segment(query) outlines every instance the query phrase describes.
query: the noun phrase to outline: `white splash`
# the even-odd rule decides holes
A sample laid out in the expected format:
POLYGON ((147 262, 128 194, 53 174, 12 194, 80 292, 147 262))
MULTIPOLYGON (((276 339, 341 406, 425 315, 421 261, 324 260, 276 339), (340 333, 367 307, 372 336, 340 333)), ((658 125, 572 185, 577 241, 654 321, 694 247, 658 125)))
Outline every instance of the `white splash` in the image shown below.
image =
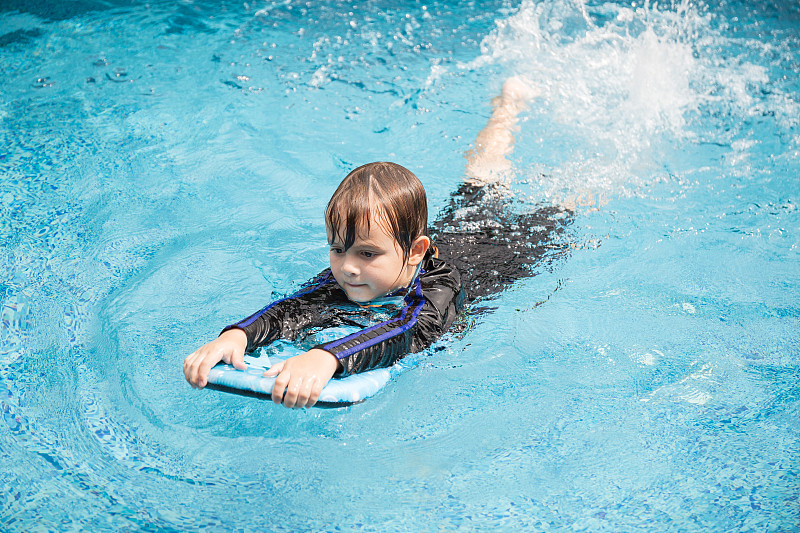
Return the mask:
POLYGON ((473 67, 492 62, 508 65, 545 88, 545 96, 563 123, 587 127, 614 140, 622 153, 631 144, 638 146, 649 144, 649 134, 665 129, 679 131, 684 124, 684 112, 696 109, 699 97, 689 83, 697 68, 690 40, 696 24, 704 22, 703 17, 687 8, 666 12, 644 7, 633 10, 626 7, 607 5, 592 18, 583 3, 564 0, 554 2, 524 1, 517 13, 497 23, 497 29, 482 42, 482 55, 468 66, 473 67), (600 26, 594 21, 600 14, 607 21, 600 26))
POLYGON ((488 65, 501 65, 511 73, 524 75, 540 87, 544 93, 539 107, 559 124, 554 128, 565 134, 575 146, 581 162, 565 162, 566 167, 547 170, 555 189, 576 188, 592 191, 595 197, 602 191, 616 191, 628 185, 636 186, 638 178, 662 167, 655 160, 657 150, 694 137, 693 121, 706 121, 704 106, 717 105, 736 115, 747 116, 753 112, 753 92, 767 80, 764 68, 735 58, 721 59, 718 49, 729 44, 710 13, 701 12, 694 3, 684 0, 667 7, 647 2, 638 8, 609 4, 589 7, 579 0, 556 0, 551 2, 526 0, 511 17, 497 21, 497 27, 482 41, 482 55, 461 68, 478 69, 488 65), (575 176, 576 164, 592 170, 579 176, 580 183, 569 183, 575 176))

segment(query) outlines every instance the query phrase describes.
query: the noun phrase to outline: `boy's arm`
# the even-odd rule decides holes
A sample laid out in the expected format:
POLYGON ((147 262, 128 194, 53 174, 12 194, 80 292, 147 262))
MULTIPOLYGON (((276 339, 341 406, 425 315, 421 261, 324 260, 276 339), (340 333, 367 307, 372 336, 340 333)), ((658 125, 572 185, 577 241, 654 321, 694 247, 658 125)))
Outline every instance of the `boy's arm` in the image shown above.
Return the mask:
POLYGON ((223 361, 243 371, 246 367, 243 360, 244 351, 247 341, 243 331, 234 329, 223 333, 216 339, 204 345, 193 353, 186 357, 183 367, 185 378, 194 388, 202 388, 206 386, 209 370, 218 363, 223 361))
POLYGON ((459 272, 441 261, 433 259, 429 262, 430 270, 424 272, 415 282, 414 292, 406 298, 406 304, 397 317, 341 339, 319 345, 302 354, 278 363, 269 369, 264 375, 277 377, 272 392, 272 400, 288 407, 299 408, 310 407, 315 404, 323 388, 335 373, 340 377, 380 367, 390 366, 409 353, 421 350, 427 347, 449 327, 455 319, 463 301, 459 272))
POLYGON ((249 353, 259 347, 264 346, 280 338, 284 338, 292 340, 297 337, 299 332, 312 325, 318 320, 324 299, 323 293, 336 281, 328 268, 303 286, 300 290, 289 296, 276 301, 252 315, 237 323, 228 326, 223 329, 223 333, 235 329, 243 331, 248 339, 245 353, 249 353))
POLYGON ((258 312, 237 323, 224 328, 219 337, 201 347, 186 358, 183 367, 185 378, 195 388, 205 388, 209 371, 213 366, 222 361, 242 370, 246 368, 243 359, 243 355, 278 338, 294 339, 301 330, 319 320, 319 295, 333 278, 328 269, 312 280, 291 296, 272 303, 258 312))
POLYGON ((337 372, 338 377, 366 371, 371 369, 390 366, 407 354, 425 349, 447 330, 455 319, 463 301, 460 275, 456 269, 437 259, 430 259, 429 268, 416 281, 412 293, 406 297, 406 304, 396 317, 341 339, 319 345, 314 348, 331 353, 338 359, 340 366, 337 372))

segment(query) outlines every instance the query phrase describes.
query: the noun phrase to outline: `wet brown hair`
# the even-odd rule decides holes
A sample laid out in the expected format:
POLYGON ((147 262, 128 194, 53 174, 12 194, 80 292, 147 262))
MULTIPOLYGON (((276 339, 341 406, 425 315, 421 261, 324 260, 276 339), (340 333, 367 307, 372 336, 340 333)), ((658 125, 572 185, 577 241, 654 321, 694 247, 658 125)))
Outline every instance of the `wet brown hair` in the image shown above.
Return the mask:
POLYGON ((389 162, 376 162, 363 165, 351 171, 336 189, 327 206, 325 216, 326 226, 333 239, 343 241, 344 249, 349 249, 359 235, 366 235, 370 230, 370 216, 374 214, 375 218, 400 247, 404 262, 408 260, 413 242, 419 237, 427 234, 427 203, 425 191, 420 181, 411 171, 400 165, 389 162), (339 234, 343 229, 344 235, 339 234))

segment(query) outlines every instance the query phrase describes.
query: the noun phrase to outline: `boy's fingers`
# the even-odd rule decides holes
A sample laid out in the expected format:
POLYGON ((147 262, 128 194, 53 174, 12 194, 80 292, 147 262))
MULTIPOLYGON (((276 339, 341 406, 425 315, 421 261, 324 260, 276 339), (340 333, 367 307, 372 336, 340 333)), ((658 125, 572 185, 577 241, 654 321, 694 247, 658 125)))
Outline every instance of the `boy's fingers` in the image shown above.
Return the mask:
POLYGON ((283 398, 283 402, 284 406, 291 408, 298 404, 298 398, 300 397, 300 393, 302 385, 303 378, 299 377, 289 381, 286 387, 286 392, 283 398))
POLYGON ((190 355, 186 357, 183 363, 182 370, 187 381, 189 381, 190 375, 189 376, 190 364, 190 360, 192 356, 192 354, 190 354, 190 355))
POLYGON ((307 403, 307 407, 311 407, 315 405, 324 387, 323 383, 320 380, 316 380, 311 390, 309 397, 309 402, 307 403))
POLYGON ((306 382, 301 385, 298 389, 298 393, 295 401, 293 405, 294 409, 300 409, 308 406, 310 391, 310 382, 306 382))
POLYGON ((315 380, 306 383, 298 397, 298 400, 295 405, 296 408, 309 408, 313 406, 316 402, 318 395, 319 394, 315 395, 315 388, 314 383, 317 381, 315 380))
POLYGON ((185 378, 190 384, 193 388, 196 387, 196 370, 197 362, 196 351, 187 357, 184 362, 183 369, 184 374, 185 378))
POLYGON ((219 361, 214 358, 205 357, 201 359, 197 367, 195 378, 195 382, 199 388, 205 387, 207 383, 207 377, 209 372, 212 367, 216 365, 219 361))
POLYGON ((231 364, 237 369, 246 371, 247 367, 243 360, 243 354, 237 351, 232 354, 231 360, 231 364))
POLYGON ((203 357, 198 357, 193 361, 191 370, 192 376, 192 382, 195 387, 199 387, 199 383, 202 373, 202 369, 201 369, 203 361, 203 357))
POLYGON ((284 364, 283 360, 280 362, 275 364, 270 367, 263 375, 265 377, 273 377, 279 374, 283 370, 284 364))
POLYGON ((183 363, 183 369, 185 374, 190 371, 191 367, 192 369, 192 364, 196 358, 196 356, 197 352, 195 351, 188 355, 185 359, 183 363))
POLYGON ((274 384, 271 396, 274 403, 279 404, 284 400, 284 393, 291 377, 289 371, 279 373, 274 384))

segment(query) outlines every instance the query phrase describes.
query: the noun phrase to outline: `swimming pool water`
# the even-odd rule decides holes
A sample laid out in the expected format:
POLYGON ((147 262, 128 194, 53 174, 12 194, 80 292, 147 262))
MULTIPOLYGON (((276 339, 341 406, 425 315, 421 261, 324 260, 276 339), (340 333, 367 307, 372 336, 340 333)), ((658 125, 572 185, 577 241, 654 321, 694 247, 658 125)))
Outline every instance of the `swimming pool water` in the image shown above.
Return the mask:
POLYGON ((800 248, 800 9, 795 3, 485 2, 86 2, 51 5, 12 0, 0 7, 0 299, 0 529, 11 531, 143 530, 386 531, 518 530, 535 531, 792 531, 800 528, 800 386, 800 248), (444 338, 377 397, 348 409, 293 411, 250 399, 189 388, 180 372, 183 358, 227 325, 304 282, 327 264, 322 209, 341 177, 362 162, 389 159, 408 166, 422 178, 434 214, 463 179, 464 154, 489 115, 491 99, 509 74, 527 75, 544 93, 523 116, 513 156, 517 210, 544 204, 578 205, 564 254, 492 301, 465 334, 444 338))

